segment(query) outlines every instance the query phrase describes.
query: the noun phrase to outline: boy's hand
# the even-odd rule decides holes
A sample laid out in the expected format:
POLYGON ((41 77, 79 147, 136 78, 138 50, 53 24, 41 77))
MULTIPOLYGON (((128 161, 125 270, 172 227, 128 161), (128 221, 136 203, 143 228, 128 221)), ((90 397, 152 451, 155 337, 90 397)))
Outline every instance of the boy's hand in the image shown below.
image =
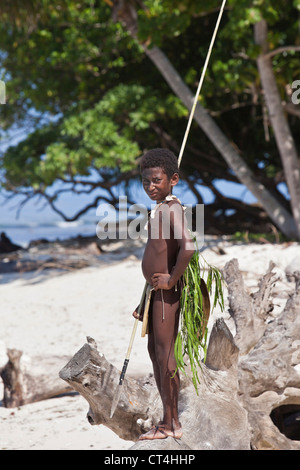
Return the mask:
POLYGON ((140 313, 138 312, 139 308, 140 307, 137 307, 133 313, 132 316, 137 320, 143 321, 143 316, 138 314, 140 313))
POLYGON ((133 312, 132 316, 136 319, 139 319, 140 317, 140 316, 137 310, 139 309, 137 309, 133 312))
POLYGON ((171 276, 169 274, 155 273, 154 273, 151 279, 152 285, 155 291, 156 290, 161 289, 168 290, 172 287, 169 286, 169 281, 171 276))

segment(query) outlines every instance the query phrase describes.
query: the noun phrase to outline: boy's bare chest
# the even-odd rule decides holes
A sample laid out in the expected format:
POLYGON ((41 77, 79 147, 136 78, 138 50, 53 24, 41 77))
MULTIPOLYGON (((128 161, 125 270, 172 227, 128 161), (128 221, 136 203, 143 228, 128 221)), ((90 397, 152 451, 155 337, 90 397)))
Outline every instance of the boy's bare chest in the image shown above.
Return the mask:
POLYGON ((162 242, 166 242, 174 238, 173 235, 173 230, 171 229, 170 216, 170 212, 165 208, 157 210, 155 214, 150 216, 148 222, 148 239, 156 241, 161 240, 162 242))
POLYGON ((148 238, 147 244, 146 246, 150 256, 158 256, 162 257, 166 256, 168 250, 167 241, 163 239, 158 239, 148 238))

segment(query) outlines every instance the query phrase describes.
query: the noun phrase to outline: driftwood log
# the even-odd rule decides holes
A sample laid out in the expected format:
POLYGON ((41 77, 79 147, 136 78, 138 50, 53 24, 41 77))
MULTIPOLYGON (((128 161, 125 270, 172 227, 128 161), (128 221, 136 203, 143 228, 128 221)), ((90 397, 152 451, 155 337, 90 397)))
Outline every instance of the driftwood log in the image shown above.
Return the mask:
MULTIPOLYGON (((211 331, 206 361, 200 372, 202 378, 197 395, 189 377, 182 376, 179 406, 180 419, 184 432, 182 440, 169 439, 150 441, 138 441, 131 449, 187 450, 220 449, 300 449, 300 272, 294 272, 295 290, 288 300, 282 312, 275 318, 270 315, 273 308, 271 299, 272 289, 276 281, 272 262, 264 277, 260 280, 257 292, 251 295, 246 291, 237 260, 232 260, 225 266, 223 274, 227 284, 230 313, 235 322, 236 332, 234 338, 222 317, 216 321, 211 331)), ((138 379, 126 378, 123 384, 123 392, 114 416, 110 418, 111 402, 118 383, 120 371, 107 361, 102 353, 98 352, 96 343, 91 337, 60 372, 59 376, 82 395, 89 402, 88 421, 94 425, 104 424, 124 439, 136 441, 140 434, 150 429, 161 417, 161 403, 152 377, 138 379)))
POLYGON ((45 356, 31 357, 23 355, 22 351, 15 349, 7 349, 8 362, 0 369, 0 377, 2 378, 4 391, 3 400, 3 405, 8 408, 12 408, 58 396, 67 393, 74 392, 73 388, 59 379, 57 372, 62 365, 69 359, 65 356, 45 356))

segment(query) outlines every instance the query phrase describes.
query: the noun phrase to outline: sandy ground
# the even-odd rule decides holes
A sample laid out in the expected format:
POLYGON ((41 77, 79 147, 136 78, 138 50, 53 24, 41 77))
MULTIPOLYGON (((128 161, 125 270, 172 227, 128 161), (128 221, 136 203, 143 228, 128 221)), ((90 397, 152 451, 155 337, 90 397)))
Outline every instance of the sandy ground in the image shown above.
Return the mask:
MULTIPOLYGON (((124 258, 125 244, 120 259, 103 254, 103 262, 97 266, 62 273, 50 270, 20 275, 12 274, 0 275, 0 313, 1 319, 0 342, 0 367, 7 363, 6 348, 17 348, 29 356, 47 354, 72 356, 86 343, 86 336, 91 336, 96 340, 99 350, 115 365, 120 368, 123 363, 133 325, 132 311, 138 305, 144 282, 141 270, 141 249, 137 250, 136 255, 130 249, 129 256, 124 258)), ((75 450, 86 449, 103 450, 108 449, 119 450, 131 448, 132 442, 124 441, 104 426, 91 426, 86 419, 88 404, 80 395, 55 398, 12 409, 0 408, 0 449, 15 450, 75 450)), ((294 290, 294 284, 286 279, 286 269, 300 269, 300 244, 235 244, 211 238, 207 242, 203 255, 207 261, 221 268, 232 258, 237 258, 245 279, 245 283, 250 291, 256 291, 259 278, 267 271, 270 260, 274 260, 279 279, 274 290, 275 302, 274 316, 281 311, 289 294, 294 290), (220 255, 220 247, 224 253, 220 255)), ((139 329, 135 339, 127 374, 144 375, 152 370, 147 352, 146 339, 140 337, 139 329)), ((226 309, 222 315, 230 328, 234 331, 234 324, 226 309)), ((221 312, 216 309, 210 320, 210 328, 221 312)), ((3 392, 0 383, 0 400, 3 392)))

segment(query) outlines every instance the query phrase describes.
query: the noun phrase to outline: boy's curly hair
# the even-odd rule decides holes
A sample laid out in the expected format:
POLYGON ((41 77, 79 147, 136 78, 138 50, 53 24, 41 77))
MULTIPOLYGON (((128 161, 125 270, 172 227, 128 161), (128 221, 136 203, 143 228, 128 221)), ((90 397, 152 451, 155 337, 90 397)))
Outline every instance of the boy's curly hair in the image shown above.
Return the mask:
POLYGON ((148 151, 144 154, 141 160, 140 167, 141 173, 145 169, 157 167, 161 167, 168 177, 170 179, 173 175, 175 173, 179 174, 178 161, 177 157, 175 156, 173 152, 167 149, 163 148, 156 148, 148 151))

